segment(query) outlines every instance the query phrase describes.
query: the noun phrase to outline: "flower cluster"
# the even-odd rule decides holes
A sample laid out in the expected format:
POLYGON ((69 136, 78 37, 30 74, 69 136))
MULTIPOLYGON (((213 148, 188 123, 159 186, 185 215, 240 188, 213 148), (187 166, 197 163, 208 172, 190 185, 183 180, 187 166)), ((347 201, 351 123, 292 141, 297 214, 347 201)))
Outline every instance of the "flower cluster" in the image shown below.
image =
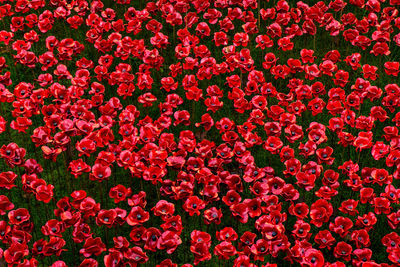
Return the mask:
POLYGON ((0 51, 5 52, 0 61, 0 265, 17 266, 136 266, 144 264, 163 267, 219 264, 223 261, 233 266, 274 266, 284 264, 299 264, 303 266, 400 266, 400 87, 397 83, 400 67, 397 55, 400 42, 400 0, 336 0, 311 3, 301 1, 213 0, 105 1, 18 0, 0 2, 0 51))

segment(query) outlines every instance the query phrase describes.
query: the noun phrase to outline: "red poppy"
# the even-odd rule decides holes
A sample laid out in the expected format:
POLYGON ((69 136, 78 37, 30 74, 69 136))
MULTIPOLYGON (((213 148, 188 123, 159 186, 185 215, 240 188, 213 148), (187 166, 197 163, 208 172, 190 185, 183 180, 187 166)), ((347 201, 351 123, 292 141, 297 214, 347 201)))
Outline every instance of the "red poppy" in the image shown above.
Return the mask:
POLYGON ((204 201, 203 201, 196 196, 192 196, 188 198, 187 199, 183 206, 184 210, 189 213, 190 217, 191 216, 195 215, 193 214, 200 215, 200 210, 203 209, 204 209, 205 205, 204 201))
POLYGON ((385 68, 385 73, 388 75, 392 75, 397 77, 397 76, 399 72, 400 63, 398 62, 385 62, 384 66, 385 68))
POLYGON ((346 236, 347 235, 349 230, 353 227, 353 222, 348 218, 340 216, 339 216, 335 218, 334 222, 331 222, 329 225, 329 229, 342 237, 346 236))
POLYGON ((16 186, 15 181, 17 177, 17 176, 14 172, 10 171, 6 172, 4 172, 0 173, 0 187, 3 187, 9 190, 14 187, 16 186))
POLYGON ((160 249, 166 249, 167 253, 169 254, 173 253, 176 249, 182 242, 182 241, 178 235, 174 232, 170 231, 166 230, 168 231, 163 232, 157 242, 157 248, 160 249))
POLYGON ((307 266, 324 266, 325 260, 322 253, 319 251, 315 249, 310 248, 305 251, 304 258, 302 258, 302 260, 301 264, 307 266))
POLYGON ((135 206, 134 208, 133 206, 130 212, 126 218, 127 223, 132 226, 140 225, 141 224, 149 220, 149 213, 138 206, 135 206))
POLYGON ((27 209, 23 208, 19 208, 15 210, 11 210, 8 214, 9 221, 11 224, 20 225, 28 221, 29 221, 30 217, 29 211, 27 209))
POLYGON ((111 174, 111 170, 108 166, 97 163, 92 167, 92 171, 89 176, 90 180, 94 181, 98 181, 100 182, 108 178, 111 174))
POLYGON ((323 231, 319 231, 315 236, 315 241, 319 246, 319 248, 326 248, 331 249, 331 247, 335 244, 336 240, 332 235, 330 231, 328 230, 321 230, 323 231))
POLYGON ((235 248, 232 244, 233 243, 226 241, 224 241, 215 246, 214 251, 214 255, 216 255, 221 259, 228 259, 233 256, 237 254, 237 252, 235 248))
POLYGON ((377 214, 382 214, 380 213, 389 214, 391 210, 391 208, 390 202, 387 198, 383 197, 375 197, 373 200, 374 212, 377 214))
POLYGON ((5 215, 6 213, 6 211, 11 210, 14 208, 14 204, 11 202, 10 201, 7 196, 3 195, 0 195, 0 215, 5 215))
POLYGON ((345 242, 341 241, 339 242, 338 242, 334 249, 334 255, 336 258, 340 258, 346 261, 350 261, 352 252, 352 248, 351 245, 350 245, 345 242))
POLYGON ((99 255, 106 250, 105 244, 102 242, 100 237, 96 237, 98 238, 89 238, 86 240, 84 245, 80 252, 82 254, 86 257, 91 257, 89 256, 94 255, 98 256, 99 255))
POLYGON ((319 199, 311 205, 310 211, 311 223, 318 227, 321 227, 323 223, 328 222, 329 219, 333 212, 333 208, 332 205, 325 200, 321 199, 319 199))
POLYGON ((362 68, 364 77, 366 79, 376 80, 378 76, 376 73, 376 71, 379 69, 375 66, 372 66, 368 64, 364 64, 362 68))
POLYGON ((43 248, 43 255, 46 256, 50 256, 55 255, 59 257, 63 251, 67 250, 62 248, 66 245, 66 241, 64 239, 57 237, 51 236, 49 241, 47 242, 43 248))
POLYGON ((25 256, 29 255, 29 250, 27 244, 21 244, 17 242, 13 242, 4 252, 4 257, 5 261, 9 264, 13 264, 21 261, 25 256))
POLYGON ((357 248, 366 247, 370 246, 370 240, 368 232, 364 229, 360 229, 362 230, 357 230, 353 231, 351 235, 352 241, 354 241, 356 245, 357 248))

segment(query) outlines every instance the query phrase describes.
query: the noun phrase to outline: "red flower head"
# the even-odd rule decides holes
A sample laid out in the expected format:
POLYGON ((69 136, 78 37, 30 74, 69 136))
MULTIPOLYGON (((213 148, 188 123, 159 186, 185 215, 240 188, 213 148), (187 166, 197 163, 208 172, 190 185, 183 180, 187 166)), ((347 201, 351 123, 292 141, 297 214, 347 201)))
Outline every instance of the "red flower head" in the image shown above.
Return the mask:
POLYGON ((304 135, 302 127, 296 124, 292 124, 285 128, 286 139, 291 143, 294 143, 295 141, 303 139, 304 135))
POLYGON ((355 53, 346 57, 344 60, 348 65, 352 67, 353 70, 356 70, 361 67, 360 63, 359 63, 361 59, 361 54, 357 53, 355 53))
POLYGON ((282 172, 286 175, 285 176, 295 175, 300 171, 301 165, 300 161, 297 159, 295 157, 284 162, 285 165, 287 169, 282 172))
POLYGON ((357 210, 358 201, 352 199, 348 199, 348 200, 343 201, 340 208, 338 209, 342 212, 346 214, 348 214, 352 216, 356 216, 354 215, 359 212, 357 210))
POLYGON ((289 208, 289 212, 290 214, 295 216, 299 219, 303 219, 307 217, 309 212, 309 208, 307 204, 305 203, 297 203, 295 206, 293 202, 289 208))
POLYGON ((334 255, 336 258, 340 258, 346 261, 350 261, 352 252, 352 248, 351 245, 350 245, 345 242, 341 241, 340 243, 339 241, 334 249, 334 255))
POLYGON ((334 222, 331 222, 329 225, 329 229, 342 237, 346 236, 348 234, 349 228, 350 230, 353 226, 353 221, 352 223, 351 219, 340 216, 339 216, 335 218, 334 222))
POLYGON ((10 171, 6 172, 4 172, 0 173, 0 187, 5 188, 9 190, 14 187, 16 186, 15 181, 17 177, 17 176, 14 172, 10 171))
POLYGON ((297 239, 304 239, 308 240, 311 236, 310 229, 311 231, 311 225, 301 220, 297 220, 295 224, 294 225, 292 232, 293 236, 297 239))
POLYGON ((91 237, 86 240, 84 245, 80 252, 82 254, 86 257, 90 257, 92 255, 98 256, 99 255, 103 252, 106 251, 106 247, 104 243, 102 242, 100 237, 95 238, 91 238, 91 237))
POLYGON ((170 231, 166 230, 168 231, 163 232, 161 236, 159 238, 157 242, 157 249, 163 250, 161 249, 166 249, 166 250, 168 254, 172 254, 176 249, 182 242, 182 241, 178 235, 174 232, 170 231))
POLYGON ((356 245, 357 248, 367 247, 370 246, 370 238, 368 232, 364 229, 360 229, 362 230, 356 230, 352 232, 351 237, 352 241, 354 241, 356 245))
POLYGON ((306 266, 319 267, 325 266, 325 260, 323 255, 321 251, 311 248, 306 250, 303 257, 301 262, 302 266, 306 266))
POLYGON ((214 207, 211 208, 204 211, 204 221, 206 224, 210 224, 212 223, 217 224, 217 225, 221 223, 221 219, 223 215, 221 209, 218 209, 214 207))
MULTIPOLYGON (((72 196, 75 197, 76 197, 77 202, 79 202, 79 205, 78 207, 80 211, 84 214, 84 218, 88 218, 92 216, 96 216, 97 213, 100 209, 100 203, 96 203, 94 199, 89 197, 86 197, 86 193, 84 194, 85 198, 80 192, 76 192, 75 190, 75 194, 72 196), (83 197, 83 200, 81 200, 81 197, 83 197)), ((78 203, 75 203, 75 198, 74 199, 74 201, 72 203, 73 206, 78 204, 78 203)))
POLYGON ((400 63, 398 62, 385 62, 384 66, 385 68, 385 72, 387 75, 391 75, 397 77, 400 70, 399 71, 400 63))
POLYGON ((348 82, 349 77, 349 73, 348 72, 343 70, 338 70, 340 71, 336 72, 334 81, 335 85, 342 87, 345 87, 348 82))
POLYGON ((89 176, 90 180, 94 181, 98 181, 100 182, 107 179, 107 178, 111 176, 111 170, 108 166, 97 163, 92 167, 92 171, 89 176))
POLYGON ((375 197, 372 204, 374 207, 374 212, 377 214, 381 214, 381 213, 385 214, 389 214, 391 210, 391 204, 389 200, 387 198, 383 197, 375 197))
POLYGON ((38 185, 40 186, 36 187, 36 199, 45 203, 49 203, 52 199, 54 194, 53 192, 54 186, 50 184, 48 185, 42 184, 44 185, 38 185))
POLYGON ((66 245, 66 244, 65 240, 61 238, 57 237, 51 236, 49 241, 47 242, 43 248, 43 255, 46 256, 50 256, 55 255, 59 257, 63 251, 67 250, 62 248, 66 245))
POLYGON ((332 165, 334 160, 333 156, 332 158, 331 156, 333 152, 333 150, 332 148, 328 146, 328 147, 321 149, 317 149, 316 153, 318 161, 319 164, 324 163, 329 164, 327 165, 332 165))
POLYGON ((219 259, 224 259, 228 260, 231 257, 237 254, 236 248, 231 244, 233 243, 226 241, 224 241, 215 246, 214 251, 214 255, 217 255, 219 259))
POLYGON ((248 207, 248 205, 244 203, 240 203, 238 204, 234 204, 230 206, 230 209, 232 213, 232 215, 242 223, 247 223, 249 215, 248 212, 249 212, 248 207))
POLYGON ((184 210, 189 213, 190 217, 191 216, 195 215, 193 214, 200 215, 200 210, 203 209, 204 209, 205 205, 204 201, 199 198, 196 196, 190 196, 185 202, 183 206, 184 210))
POLYGON ((313 63, 316 58, 314 55, 314 51, 312 50, 306 49, 302 49, 300 52, 301 59, 303 63, 313 63))
POLYGON ((96 218, 96 224, 99 225, 105 225, 110 228, 111 228, 117 217, 117 214, 115 210, 111 209, 112 210, 100 210, 97 215, 96 218))
POLYGON ((387 56, 391 53, 389 49, 389 47, 387 43, 385 42, 377 42, 373 47, 373 49, 369 52, 372 54, 374 54, 374 56, 386 55, 387 56))
POLYGON ((0 156, 6 160, 6 163, 11 167, 24 165, 23 164, 25 160, 24 157, 25 157, 26 151, 24 148, 20 148, 16 143, 11 143, 7 145, 3 145, 0 150, 0 156))
POLYGON ((331 215, 332 215, 333 211, 333 207, 330 203, 325 200, 321 199, 319 199, 311 205, 310 214, 311 219, 311 223, 318 227, 321 227, 323 223, 328 222, 331 215))
POLYGON ((151 251, 156 251, 157 249, 157 244, 158 240, 161 235, 161 231, 159 229, 152 227, 146 229, 142 227, 138 227, 133 229, 130 235, 132 240, 138 244, 141 244, 141 240, 145 241, 144 248, 151 251))
POLYGON ((127 223, 132 226, 140 225, 149 220, 150 217, 148 212, 144 210, 140 207, 139 206, 135 206, 134 208, 133 206, 130 212, 126 218, 127 223))
POLYGON ((5 261, 9 264, 12 264, 19 263, 25 256, 29 255, 29 250, 27 245, 25 244, 21 244, 17 242, 13 242, 4 252, 4 257, 5 261))
POLYGON ((3 195, 0 195, 0 215, 5 215, 6 213, 6 211, 11 210, 14 208, 14 204, 11 202, 10 201, 7 196, 3 195))
POLYGON ((375 66, 372 66, 368 64, 364 64, 362 68, 364 77, 366 79, 376 80, 378 76, 376 73, 376 71, 379 69, 375 66))
POLYGON ((321 230, 323 231, 319 231, 315 236, 315 241, 319 246, 319 248, 326 248, 331 249, 331 248, 335 243, 336 241, 329 230, 321 230))
POLYGON ((152 208, 152 212, 153 211, 155 216, 161 216, 161 218, 171 217, 175 211, 175 207, 174 204, 164 200, 161 200, 157 202, 156 206, 152 208))
POLYGON ((45 225, 44 226, 43 225, 41 230, 44 235, 46 235, 62 237, 62 234, 65 230, 65 226, 64 222, 60 222, 54 219, 47 221, 45 225))
POLYGON ((118 185, 110 189, 109 196, 110 198, 114 198, 114 202, 117 203, 123 201, 131 195, 131 189, 126 187, 122 185, 118 185))
POLYGON ((222 231, 217 231, 216 234, 217 239, 220 241, 226 241, 231 242, 237 240, 238 236, 234 229, 230 227, 226 227, 221 230, 222 231))
POLYGON ((362 263, 366 262, 370 261, 370 260, 372 256, 372 250, 371 250, 367 248, 362 249, 358 248, 353 251, 353 255, 355 255, 356 259, 353 259, 353 264, 356 265, 360 266, 365 265, 362 263))
POLYGON ((0 133, 3 133, 6 129, 6 121, 1 115, 0 117, 0 133))
POLYGON ((29 211, 27 209, 23 208, 18 208, 20 209, 12 210, 8 213, 9 223, 12 224, 16 225, 20 225, 24 223, 29 221, 30 217, 29 211))
POLYGON ((357 151, 360 150, 366 149, 372 146, 372 138, 373 134, 370 130, 369 132, 360 132, 356 139, 355 138, 354 143, 353 145, 355 146, 357 151))

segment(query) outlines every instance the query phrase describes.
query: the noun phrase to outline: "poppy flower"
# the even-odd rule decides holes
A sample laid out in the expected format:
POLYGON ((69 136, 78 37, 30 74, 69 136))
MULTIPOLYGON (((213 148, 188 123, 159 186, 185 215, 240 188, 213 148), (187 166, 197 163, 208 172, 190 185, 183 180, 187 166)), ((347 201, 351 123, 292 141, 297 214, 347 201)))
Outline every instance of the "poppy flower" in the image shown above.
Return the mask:
POLYGON ((0 117, 0 133, 4 132, 6 129, 6 121, 1 115, 0 117))
POLYGON ((133 206, 130 212, 126 218, 127 223, 132 226, 140 225, 145 222, 149 220, 150 217, 148 212, 144 210, 140 207, 139 206, 135 206, 134 208, 133 206))
POLYGON ((370 64, 366 64, 362 67, 364 78, 367 79, 376 80, 378 76, 376 73, 376 71, 379 69, 375 66, 369 65, 370 64))
POLYGON ((27 244, 21 244, 17 242, 13 242, 10 246, 10 247, 5 250, 4 253, 4 258, 7 263, 12 264, 17 263, 15 262, 20 262, 25 256, 29 255, 29 250, 27 244))
POLYGON ((339 216, 335 218, 334 222, 331 222, 329 225, 329 229, 342 237, 346 236, 347 235, 349 230, 353 227, 353 222, 348 218, 340 216, 339 216))
POLYGON ((304 239, 308 240, 311 236, 310 229, 311 231, 311 228, 309 224, 301 220, 298 220, 294 225, 292 232, 296 239, 304 239))
POLYGON ((11 224, 20 225, 25 222, 29 221, 30 217, 29 211, 27 209, 23 208, 19 208, 15 210, 11 210, 8 214, 9 221, 11 224))
POLYGON ((221 259, 228 259, 233 256, 237 254, 236 248, 232 245, 232 243, 227 241, 223 241, 215 246, 214 251, 214 255, 218 256, 221 259))
POLYGON ((12 32, 8 32, 4 30, 0 31, 0 41, 5 43, 5 45, 8 45, 10 41, 12 41, 13 36, 14 38, 14 33, 12 32))
POLYGON ((362 230, 356 230, 351 234, 352 242, 353 240, 356 244, 357 249, 358 248, 367 247, 370 245, 370 238, 368 232, 364 229, 360 229, 362 230))
POLYGON ((382 214, 380 213, 389 214, 391 210, 391 208, 390 202, 387 198, 383 197, 375 197, 373 200, 372 204, 374 207, 374 212, 377 214, 382 214))
POLYGON ((329 165, 331 165, 333 164, 334 158, 332 157, 331 156, 333 152, 333 150, 330 146, 327 147, 323 149, 318 149, 316 150, 316 154, 318 158, 318 163, 325 163, 329 165))
POLYGON ((96 163, 92 168, 92 172, 90 173, 89 178, 93 181, 98 181, 100 182, 108 178, 111 174, 111 169, 107 165, 103 165, 99 163, 96 163))
POLYGON ((313 54, 314 54, 314 51, 312 50, 306 49, 302 49, 300 52, 301 59, 303 63, 313 63, 316 58, 313 54))
POLYGON ((14 204, 9 200, 7 196, 3 195, 0 195, 0 215, 5 215, 5 211, 12 210, 14 208, 14 204))
POLYGON ((90 197, 86 197, 86 196, 83 192, 75 191, 73 195, 73 198, 77 197, 76 198, 77 202, 73 201, 72 203, 73 207, 74 205, 78 205, 79 210, 84 214, 84 218, 88 218, 92 216, 96 216, 97 213, 100 209, 100 203, 96 203, 94 199, 90 197))
POLYGON ((200 199, 196 196, 190 196, 185 202, 183 206, 184 210, 189 213, 190 217, 191 216, 195 215, 193 214, 200 215, 200 210, 205 208, 205 203, 200 199))
POLYGON ((311 223, 318 227, 322 227, 323 223, 328 222, 330 217, 333 213, 333 206, 325 200, 323 199, 319 199, 311 205, 310 211, 311 223))
POLYGON ((168 202, 164 200, 159 200, 161 201, 157 202, 156 206, 152 208, 154 215, 164 217, 168 217, 174 214, 175 208, 173 204, 168 202))
POLYGON ((392 213, 387 216, 388 220, 387 221, 389 225, 392 229, 397 229, 399 225, 399 221, 400 221, 399 219, 400 215, 398 211, 392 213))
POLYGON ((372 146, 372 135, 373 135, 371 131, 367 131, 369 132, 360 132, 356 139, 354 141, 354 145, 356 148, 356 150, 360 150, 366 149, 372 146))
POLYGON ((84 245, 80 252, 82 254, 86 257, 91 257, 89 256, 94 255, 98 256, 99 255, 106 250, 105 245, 101 240, 100 236, 96 238, 90 238, 86 240, 84 245))
POLYGON ((336 240, 332 235, 330 231, 328 230, 321 230, 323 231, 319 231, 315 236, 315 241, 319 246, 319 248, 326 248, 331 249, 331 247, 335 244, 336 240))
POLYGON ((375 56, 382 55, 386 55, 386 56, 390 54, 392 52, 390 52, 388 44, 385 42, 377 42, 373 47, 370 53, 374 54, 375 56))
POLYGON ((334 249, 334 255, 336 258, 340 258, 346 261, 350 261, 352 252, 353 249, 352 249, 351 245, 350 245, 345 242, 342 241, 338 242, 334 249))
POLYGON ((322 253, 319 251, 315 249, 310 248, 305 251, 304 258, 302 258, 302 260, 301 264, 307 266, 324 266, 325 260, 322 253))
POLYGON ((399 72, 399 68, 400 64, 399 62, 385 62, 384 66, 385 68, 385 73, 388 75, 397 76, 399 72))
POLYGON ((160 249, 166 249, 166 250, 168 254, 172 254, 176 249, 182 242, 181 238, 174 232, 170 231, 166 230, 168 231, 163 232, 157 242, 157 248, 160 249))
POLYGON ((53 190, 54 188, 54 186, 50 184, 46 185, 40 185, 36 187, 35 194, 37 200, 42 201, 45 203, 49 203, 52 199, 54 194, 53 190))
POLYGON ((54 219, 47 221, 45 225, 43 226, 42 227, 42 233, 45 235, 52 235, 56 236, 61 237, 63 232, 65 231, 65 224, 54 219))
POLYGON ((63 249, 63 248, 66 244, 65 240, 59 237, 57 237, 51 236, 49 241, 47 242, 43 248, 43 255, 46 256, 51 256, 53 255, 60 256, 62 252, 66 250, 67 249, 63 249))
POLYGON ((87 164, 81 159, 76 159, 78 160, 74 160, 69 163, 69 168, 71 172, 72 175, 76 178, 81 175, 85 172, 90 172, 91 168, 88 164, 87 164))
POLYGON ((221 230, 222 231, 217 231, 216 234, 218 240, 221 241, 227 241, 231 242, 236 240, 238 237, 238 236, 234 229, 230 227, 226 227, 221 230))
POLYGON ((4 172, 0 173, 0 187, 3 187, 9 190, 14 187, 16 186, 15 181, 15 180, 17 177, 17 176, 14 172, 10 171, 6 172, 4 172))

